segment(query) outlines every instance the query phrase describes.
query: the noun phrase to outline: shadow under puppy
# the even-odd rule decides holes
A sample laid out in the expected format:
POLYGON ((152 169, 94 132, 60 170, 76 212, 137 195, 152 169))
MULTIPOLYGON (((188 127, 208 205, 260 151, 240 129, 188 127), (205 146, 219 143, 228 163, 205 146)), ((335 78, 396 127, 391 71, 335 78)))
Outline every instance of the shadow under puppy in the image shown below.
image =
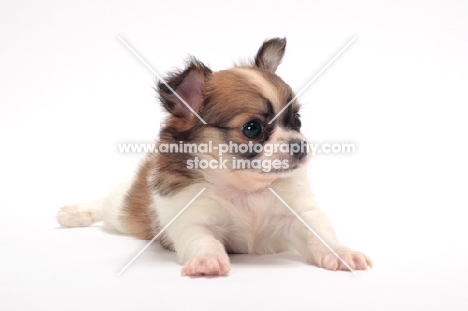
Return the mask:
POLYGON ((166 153, 147 153, 131 183, 121 185, 105 198, 91 203, 66 206, 59 211, 57 218, 60 224, 67 227, 88 226, 100 220, 113 229, 143 239, 152 239, 191 200, 205 187, 205 191, 156 239, 166 248, 177 252, 178 259, 183 266, 181 275, 226 275, 230 268, 229 253, 272 254, 294 247, 307 262, 330 270, 347 269, 345 265, 300 222, 268 188, 273 189, 353 269, 366 269, 373 264, 365 255, 342 246, 338 241, 330 222, 314 202, 307 178, 305 166, 310 155, 302 148, 291 152, 293 146, 306 145, 306 139, 300 132, 299 104, 294 100, 275 120, 276 115, 295 97, 293 91, 275 72, 284 55, 287 40, 276 38, 263 42, 252 64, 237 66, 231 69, 213 72, 198 60, 192 58, 185 69, 171 74, 164 83, 157 84, 162 105, 170 113, 161 131, 157 146, 172 144, 198 146, 211 142, 212 146, 253 145, 264 147, 241 152, 240 148, 230 148, 220 157, 219 150, 198 150, 194 147, 188 152, 166 153), (265 152, 275 145, 286 145, 292 147, 287 151, 265 152), (203 161, 221 161, 218 167, 199 167, 203 161), (205 120, 205 125, 192 111, 205 120), (267 170, 263 163, 270 163, 267 170))

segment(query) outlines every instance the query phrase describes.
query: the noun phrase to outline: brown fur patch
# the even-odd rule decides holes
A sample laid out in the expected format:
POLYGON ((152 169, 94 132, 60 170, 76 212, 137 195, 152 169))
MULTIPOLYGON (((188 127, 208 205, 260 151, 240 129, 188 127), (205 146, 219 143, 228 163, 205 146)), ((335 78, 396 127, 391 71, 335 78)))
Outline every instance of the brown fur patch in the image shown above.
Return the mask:
POLYGON ((153 202, 151 191, 147 182, 147 175, 149 168, 149 161, 145 161, 140 167, 128 193, 126 194, 122 219, 129 233, 141 239, 152 239, 159 227, 159 221, 156 214, 149 207, 153 202))
MULTIPOLYGON (((151 240, 161 229, 159 219, 155 211, 149 207, 153 204, 151 187, 148 183, 148 175, 151 171, 152 164, 151 157, 147 157, 139 169, 130 189, 125 198, 123 212, 121 219, 129 233, 134 236, 140 239, 151 240)), ((173 244, 163 232, 158 239, 161 245, 167 249, 173 250, 173 244)))
POLYGON ((243 114, 248 114, 256 117, 268 123, 280 109, 286 105, 288 99, 292 98, 292 90, 284 81, 275 74, 267 70, 257 69, 250 67, 237 67, 229 70, 225 70, 213 73, 211 77, 206 83, 205 92, 205 100, 202 112, 202 116, 209 125, 230 126, 230 121, 236 116, 243 114), (273 111, 268 111, 267 102, 270 102, 273 106, 273 111))
MULTIPOLYGON (((150 155, 151 161, 151 165, 156 168, 157 172, 153 178, 154 182, 150 185, 152 190, 163 196, 173 195, 182 189, 193 183, 201 180, 201 176, 197 171, 187 169, 187 160, 191 159, 193 155, 182 153, 173 154, 171 153, 159 153, 150 155)), ((193 142, 200 133, 204 125, 194 116, 187 120, 178 118, 174 116, 170 116, 166 126, 161 130, 160 139, 157 145, 164 144, 179 144, 179 142, 188 143, 193 142)))

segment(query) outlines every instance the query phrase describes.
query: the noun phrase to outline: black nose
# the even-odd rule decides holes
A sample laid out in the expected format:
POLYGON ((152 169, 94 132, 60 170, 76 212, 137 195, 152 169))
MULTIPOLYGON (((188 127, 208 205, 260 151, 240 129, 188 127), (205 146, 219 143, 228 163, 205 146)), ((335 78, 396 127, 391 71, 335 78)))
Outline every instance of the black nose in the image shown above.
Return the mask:
POLYGON ((300 160, 306 156, 308 147, 307 142, 302 140, 293 140, 289 142, 289 146, 290 154, 295 158, 299 160, 300 160))

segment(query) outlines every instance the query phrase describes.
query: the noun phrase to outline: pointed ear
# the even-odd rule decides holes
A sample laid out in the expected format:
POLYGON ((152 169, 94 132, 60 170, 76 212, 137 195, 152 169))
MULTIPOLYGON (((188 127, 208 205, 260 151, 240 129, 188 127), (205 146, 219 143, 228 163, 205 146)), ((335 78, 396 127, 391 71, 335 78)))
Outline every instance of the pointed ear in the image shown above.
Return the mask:
POLYGON ((165 79, 166 84, 159 82, 158 85, 159 96, 163 106, 168 112, 177 117, 184 118, 188 118, 195 117, 190 108, 198 113, 200 110, 203 103, 203 87, 207 79, 211 74, 211 70, 202 63, 194 58, 191 58, 183 71, 174 72, 165 79))
POLYGON ((260 68, 267 69, 273 72, 275 72, 278 66, 281 62, 285 52, 286 42, 286 38, 275 38, 265 41, 258 51, 255 60, 255 65, 260 68))

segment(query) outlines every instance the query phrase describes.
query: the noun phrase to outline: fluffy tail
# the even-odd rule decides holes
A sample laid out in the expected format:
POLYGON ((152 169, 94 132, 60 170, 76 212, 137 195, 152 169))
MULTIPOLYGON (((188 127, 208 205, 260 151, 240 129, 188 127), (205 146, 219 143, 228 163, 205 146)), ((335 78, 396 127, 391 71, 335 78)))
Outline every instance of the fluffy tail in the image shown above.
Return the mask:
POLYGON ((65 227, 82 227, 89 226, 97 222, 102 220, 103 216, 103 211, 104 199, 100 199, 89 203, 76 205, 70 205, 62 207, 60 211, 57 214, 57 220, 59 224, 65 227))

